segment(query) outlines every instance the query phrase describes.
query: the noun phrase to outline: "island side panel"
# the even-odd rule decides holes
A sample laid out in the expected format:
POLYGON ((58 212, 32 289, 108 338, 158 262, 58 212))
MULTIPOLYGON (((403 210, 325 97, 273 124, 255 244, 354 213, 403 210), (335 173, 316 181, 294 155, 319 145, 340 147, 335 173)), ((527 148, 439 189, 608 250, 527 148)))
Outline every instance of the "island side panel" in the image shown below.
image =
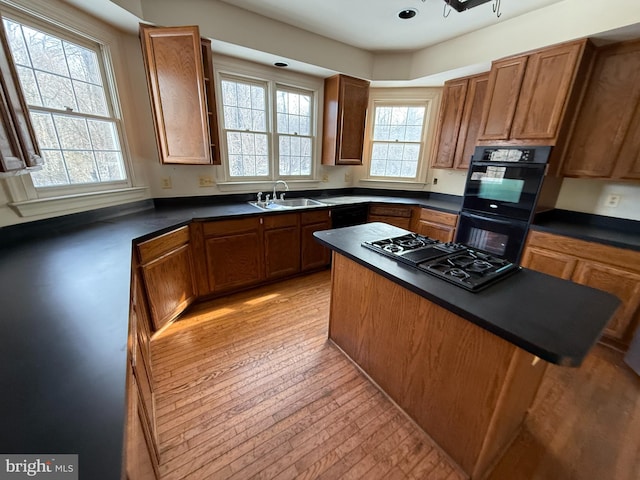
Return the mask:
POLYGON ((478 479, 510 442, 525 416, 533 396, 523 403, 515 392, 511 392, 510 385, 525 366, 515 358, 520 350, 506 341, 339 254, 333 254, 332 297, 329 334, 331 339, 354 361, 455 460, 468 475, 478 479), (507 418, 501 415, 502 409, 508 412, 507 418))

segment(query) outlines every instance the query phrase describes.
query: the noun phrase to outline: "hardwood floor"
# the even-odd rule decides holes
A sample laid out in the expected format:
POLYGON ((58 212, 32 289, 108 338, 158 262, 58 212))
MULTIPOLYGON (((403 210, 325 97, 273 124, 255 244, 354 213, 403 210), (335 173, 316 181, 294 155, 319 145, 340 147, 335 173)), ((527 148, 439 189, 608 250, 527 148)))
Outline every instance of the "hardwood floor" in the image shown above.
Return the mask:
MULTIPOLYGON (((372 479, 460 479, 465 478, 450 460, 374 386, 327 339, 330 285, 330 272, 323 272, 201 304, 152 340, 152 356, 161 457, 161 479, 372 479)), ((550 367, 526 426, 492 474, 490 480, 515 479, 636 479, 640 466, 640 381, 621 362, 618 354, 598 346, 580 369, 550 367)))

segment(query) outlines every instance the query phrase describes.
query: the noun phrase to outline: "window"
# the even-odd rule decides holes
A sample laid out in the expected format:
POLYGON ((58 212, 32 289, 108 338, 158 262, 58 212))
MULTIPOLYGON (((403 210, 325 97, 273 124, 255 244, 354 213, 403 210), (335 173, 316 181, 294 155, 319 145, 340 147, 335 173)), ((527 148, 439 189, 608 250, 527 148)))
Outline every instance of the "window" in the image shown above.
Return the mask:
POLYGON ((311 95, 288 90, 277 90, 277 132, 278 136, 279 176, 309 176, 312 172, 312 148, 311 125, 311 95))
POLYGON ((61 36, 4 17, 4 26, 37 139, 45 162, 42 170, 30 173, 35 188, 43 188, 121 182, 127 179, 118 130, 118 122, 113 113, 108 89, 105 85, 100 46, 80 39, 72 41, 61 36))
POLYGON ((419 165, 423 143, 423 133, 425 117, 425 106, 397 105, 375 105, 374 110, 374 118, 371 144, 370 165, 370 177, 409 179, 417 179, 419 171, 419 165))
POLYGON ((300 179, 309 179, 313 178, 314 154, 314 92, 293 87, 280 85, 272 81, 248 79, 221 75, 223 125, 228 161, 228 177, 232 180, 271 180, 277 178, 300 179))

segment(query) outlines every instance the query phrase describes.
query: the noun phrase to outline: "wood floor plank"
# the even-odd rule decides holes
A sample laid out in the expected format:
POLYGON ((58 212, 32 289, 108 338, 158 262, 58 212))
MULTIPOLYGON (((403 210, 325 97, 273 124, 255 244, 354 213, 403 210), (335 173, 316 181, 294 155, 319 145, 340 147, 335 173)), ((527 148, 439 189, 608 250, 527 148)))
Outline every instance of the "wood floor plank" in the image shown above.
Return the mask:
MULTIPOLYGON (((319 273, 229 296, 193 307, 183 319, 166 328, 151 344, 151 358, 161 454, 161 480, 226 480, 267 479, 271 480, 308 479, 461 480, 465 478, 424 432, 404 416, 327 338, 330 290, 330 272, 319 273)), ((598 346, 579 370, 551 366, 522 432, 490 476, 489 480, 578 480, 596 478, 636 480, 640 465, 640 382, 621 361, 621 355, 598 346)))

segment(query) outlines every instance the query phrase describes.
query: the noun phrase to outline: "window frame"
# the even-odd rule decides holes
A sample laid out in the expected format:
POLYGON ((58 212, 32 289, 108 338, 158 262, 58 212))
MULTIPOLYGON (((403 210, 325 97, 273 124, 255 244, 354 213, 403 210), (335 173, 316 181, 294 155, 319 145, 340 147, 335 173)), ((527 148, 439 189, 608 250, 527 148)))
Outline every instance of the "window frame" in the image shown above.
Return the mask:
MULTIPOLYGON (((262 188, 262 185, 272 185, 277 179, 283 179, 289 184, 318 183, 320 174, 321 143, 318 139, 322 122, 322 111, 319 107, 323 102, 324 84, 323 79, 263 65, 255 64, 242 60, 221 55, 214 55, 213 62, 214 68, 215 86, 218 92, 222 92, 222 79, 235 79, 252 83, 263 83, 267 85, 267 113, 268 141, 270 160, 270 173, 268 177, 231 177, 230 171, 227 139, 222 101, 217 101, 217 106, 221 137, 220 141, 222 164, 216 171, 217 179, 216 184, 223 190, 233 190, 237 187, 262 188), (310 176, 280 176, 278 172, 279 166, 279 149, 277 127, 276 97, 278 89, 312 95, 311 108, 312 165, 310 176)), ((221 93, 217 93, 217 98, 221 98, 221 93)))
MULTIPOLYGON (((3 9, 2 20, 7 19, 52 35, 58 38, 94 51, 98 58, 98 66, 105 94, 105 99, 109 116, 105 117, 74 112, 75 118, 106 120, 113 122, 120 146, 125 176, 123 180, 112 181, 36 187, 29 174, 20 177, 29 198, 36 198, 40 199, 112 190, 122 188, 131 187, 131 169, 117 96, 114 86, 112 68, 110 57, 105 45, 98 40, 87 37, 74 30, 42 20, 20 12, 3 9)), ((65 112, 45 107, 33 107, 34 112, 41 111, 47 113, 59 113, 64 114, 65 112)), ((32 107, 27 105, 28 110, 31 115, 32 107)))
POLYGON ((421 188, 427 184, 427 177, 429 172, 437 122, 437 115, 441 93, 441 89, 426 87, 417 87, 413 88, 371 88, 365 134, 364 159, 363 163, 366 167, 365 176, 359 181, 381 184, 403 184, 410 187, 421 188), (425 108, 424 118, 416 176, 412 178, 404 177, 371 176, 371 160, 373 147, 375 142, 373 138, 376 107, 392 107, 394 106, 421 106, 425 108))

